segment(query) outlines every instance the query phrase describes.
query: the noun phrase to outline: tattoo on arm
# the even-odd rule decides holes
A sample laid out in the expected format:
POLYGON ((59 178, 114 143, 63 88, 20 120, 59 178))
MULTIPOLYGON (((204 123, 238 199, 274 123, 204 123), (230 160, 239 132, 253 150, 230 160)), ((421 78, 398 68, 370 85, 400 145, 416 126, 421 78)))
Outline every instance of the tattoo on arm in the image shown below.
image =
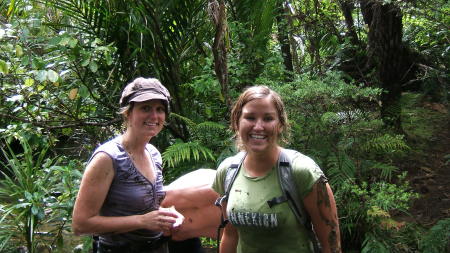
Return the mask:
POLYGON ((326 225, 330 227, 330 231, 328 235, 328 242, 330 246, 331 252, 341 252, 338 241, 337 228, 338 228, 337 219, 336 215, 330 219, 326 216, 324 212, 331 212, 331 203, 327 188, 327 181, 324 177, 318 180, 317 191, 317 206, 321 218, 326 225))

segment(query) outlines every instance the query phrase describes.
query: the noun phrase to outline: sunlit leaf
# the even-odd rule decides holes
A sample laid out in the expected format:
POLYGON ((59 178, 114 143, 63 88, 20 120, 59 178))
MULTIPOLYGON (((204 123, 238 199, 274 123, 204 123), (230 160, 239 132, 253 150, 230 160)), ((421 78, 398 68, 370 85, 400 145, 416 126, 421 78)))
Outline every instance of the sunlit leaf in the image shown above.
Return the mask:
POLYGON ((17 45, 15 46, 16 54, 19 58, 20 57, 23 55, 23 50, 21 46, 19 45, 17 45))
POLYGON ((68 44, 70 40, 70 38, 66 37, 62 39, 61 40, 59 43, 61 46, 65 46, 68 45, 68 44))
POLYGON ((78 92, 78 88, 74 88, 70 90, 69 95, 69 99, 74 100, 76 97, 78 92))
POLYGON ((7 74, 8 74, 9 70, 8 65, 5 61, 1 60, 0 61, 0 73, 7 74))
POLYGON ((48 80, 54 83, 54 82, 58 81, 59 77, 58 73, 53 70, 48 70, 47 73, 48 80))
POLYGON ((78 40, 76 39, 70 39, 69 44, 68 44, 70 48, 75 48, 78 42, 78 40))
POLYGON ((34 79, 30 78, 27 78, 24 83, 24 84, 26 87, 30 87, 34 85, 34 79))
POLYGON ((39 70, 37 74, 36 79, 41 82, 45 82, 43 81, 47 80, 47 71, 45 70, 39 70))

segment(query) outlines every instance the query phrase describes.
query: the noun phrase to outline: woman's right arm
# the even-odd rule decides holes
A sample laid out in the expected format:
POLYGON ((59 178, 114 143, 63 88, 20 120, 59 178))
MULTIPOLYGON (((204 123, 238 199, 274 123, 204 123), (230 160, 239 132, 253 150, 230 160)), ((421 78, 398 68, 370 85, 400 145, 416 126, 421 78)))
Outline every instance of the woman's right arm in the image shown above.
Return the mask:
POLYGON ((74 233, 78 235, 85 234, 122 233, 143 228, 158 231, 162 231, 169 230, 177 217, 169 212, 156 210, 142 215, 136 215, 117 217, 112 217, 100 216, 100 209, 104 202, 114 176, 114 171, 111 158, 103 152, 99 152, 93 158, 85 170, 73 211, 73 218, 72 225, 74 233))
POLYGON ((232 225, 228 223, 225 227, 222 236, 220 246, 220 252, 223 253, 236 253, 237 251, 238 240, 239 238, 238 233, 235 227, 232 225))

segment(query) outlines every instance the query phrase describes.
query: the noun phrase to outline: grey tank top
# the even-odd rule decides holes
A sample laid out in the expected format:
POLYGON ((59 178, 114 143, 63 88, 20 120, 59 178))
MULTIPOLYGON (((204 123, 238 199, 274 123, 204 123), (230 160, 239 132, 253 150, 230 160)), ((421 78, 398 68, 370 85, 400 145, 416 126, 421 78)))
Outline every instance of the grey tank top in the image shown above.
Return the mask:
MULTIPOLYGON (((115 174, 109 190, 100 211, 100 215, 105 216, 127 216, 147 213, 158 209, 164 196, 162 170, 162 160, 160 152, 151 144, 146 144, 146 150, 155 169, 156 179, 154 183, 150 181, 137 170, 121 143, 121 136, 118 136, 97 148, 91 158, 101 151, 111 157, 115 174)), ((129 243, 135 243, 151 241, 160 237, 163 232, 141 229, 119 234, 103 234, 99 236, 100 242, 109 245, 121 245, 129 243)))

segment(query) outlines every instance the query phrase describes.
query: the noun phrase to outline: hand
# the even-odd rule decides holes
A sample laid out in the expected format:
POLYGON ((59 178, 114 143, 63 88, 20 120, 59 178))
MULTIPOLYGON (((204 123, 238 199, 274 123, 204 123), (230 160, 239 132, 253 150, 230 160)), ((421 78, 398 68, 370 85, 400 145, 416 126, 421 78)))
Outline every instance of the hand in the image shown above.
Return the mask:
POLYGON ((157 231, 163 231, 161 232, 167 233, 173 226, 173 225, 178 217, 178 215, 172 211, 162 208, 161 209, 150 212, 143 215, 142 216, 142 221, 144 225, 145 228, 150 230, 157 231))
POLYGON ((174 206, 172 206, 168 208, 162 208, 162 206, 159 210, 167 211, 171 212, 177 216, 177 217, 174 224, 173 222, 171 229, 168 231, 163 231, 165 236, 169 236, 174 232, 178 231, 184 221, 184 216, 176 210, 174 206))

